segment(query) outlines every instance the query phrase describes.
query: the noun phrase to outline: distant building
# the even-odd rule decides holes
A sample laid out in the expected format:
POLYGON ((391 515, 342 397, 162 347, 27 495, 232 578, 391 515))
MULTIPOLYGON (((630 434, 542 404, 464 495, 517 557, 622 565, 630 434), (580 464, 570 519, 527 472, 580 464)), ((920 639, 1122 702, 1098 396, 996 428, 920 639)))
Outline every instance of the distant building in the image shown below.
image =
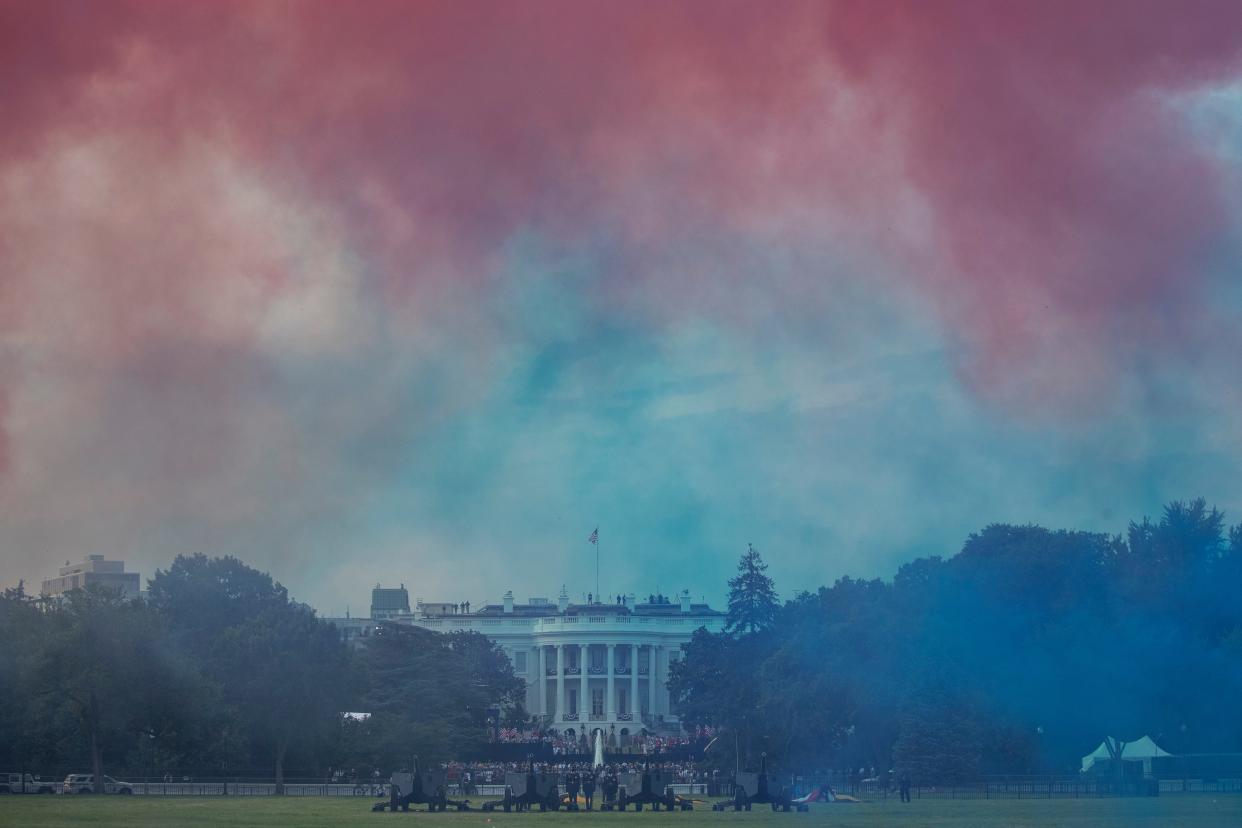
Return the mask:
POLYGON ((140 596, 140 575, 136 572, 125 572, 125 565, 123 561, 108 561, 101 555, 90 555, 79 563, 66 562, 58 571, 58 575, 42 581, 40 592, 43 597, 58 598, 71 591, 92 586, 97 586, 119 591, 124 598, 136 598, 140 596))
POLYGON ((348 616, 341 618, 325 618, 324 620, 334 624, 338 629, 344 641, 355 646, 363 643, 365 639, 369 639, 378 626, 377 622, 367 618, 352 617, 348 616))
POLYGON ((414 612, 390 613, 379 619, 333 619, 348 641, 369 638, 378 620, 415 626, 441 632, 477 630, 505 650, 516 674, 527 682, 526 708, 548 727, 569 734, 597 728, 622 736, 637 734, 642 728, 655 732, 679 732, 680 723, 672 710, 666 684, 672 664, 681 656, 681 648, 700 627, 716 633, 724 628, 724 614, 704 604, 692 603, 688 590, 673 598, 654 594, 639 602, 633 594, 572 605, 563 587, 557 603, 534 597, 525 604, 516 603, 510 591, 500 602, 472 610, 469 603, 418 602, 414 612))
POLYGON ((379 621, 401 615, 408 615, 410 611, 409 594, 403 583, 397 588, 384 588, 378 583, 372 591, 371 606, 371 619, 379 621))

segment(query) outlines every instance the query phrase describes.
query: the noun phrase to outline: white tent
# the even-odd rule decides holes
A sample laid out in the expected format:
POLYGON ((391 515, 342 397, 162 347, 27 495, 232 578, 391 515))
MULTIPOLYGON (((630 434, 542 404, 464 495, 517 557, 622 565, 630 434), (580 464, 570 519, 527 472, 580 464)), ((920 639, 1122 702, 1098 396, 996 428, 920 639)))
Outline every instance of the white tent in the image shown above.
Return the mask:
MULTIPOLYGON (((1144 736, 1134 741, 1123 743, 1121 754, 1122 760, 1140 760, 1172 755, 1162 749, 1148 736, 1144 736)), ((1117 740, 1111 739, 1104 742, 1093 752, 1082 758, 1082 771, 1086 773, 1099 760, 1107 760, 1113 758, 1108 746, 1110 741, 1115 745, 1117 740)))

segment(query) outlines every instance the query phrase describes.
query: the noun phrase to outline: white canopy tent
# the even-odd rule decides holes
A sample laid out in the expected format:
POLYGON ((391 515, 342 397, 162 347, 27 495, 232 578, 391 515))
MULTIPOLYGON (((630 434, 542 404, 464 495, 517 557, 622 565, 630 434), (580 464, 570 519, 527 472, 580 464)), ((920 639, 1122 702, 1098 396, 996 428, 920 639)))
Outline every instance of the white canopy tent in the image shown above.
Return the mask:
MULTIPOLYGON (((1145 735, 1139 739, 1123 743, 1121 754, 1121 760, 1141 760, 1172 755, 1159 747, 1150 737, 1145 735)), ((1086 773, 1099 760, 1107 760, 1112 758, 1112 753, 1109 749, 1109 741, 1116 745, 1119 740, 1111 739, 1102 742, 1096 750, 1082 758, 1082 771, 1086 773)))

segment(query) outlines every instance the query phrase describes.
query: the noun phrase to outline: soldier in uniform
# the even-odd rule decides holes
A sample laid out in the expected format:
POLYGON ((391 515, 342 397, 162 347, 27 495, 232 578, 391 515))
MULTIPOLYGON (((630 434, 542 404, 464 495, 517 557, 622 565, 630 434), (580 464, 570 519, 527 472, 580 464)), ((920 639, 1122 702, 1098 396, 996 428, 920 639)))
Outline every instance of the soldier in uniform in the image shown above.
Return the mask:
POLYGON ((566 777, 566 790, 569 796, 569 801, 568 810, 578 810, 577 797, 580 787, 579 775, 575 772, 570 772, 566 777))
POLYGON ((582 790, 585 801, 585 806, 587 811, 592 810, 593 804, 593 796, 596 785, 595 773, 594 770, 583 774, 582 785, 582 790))

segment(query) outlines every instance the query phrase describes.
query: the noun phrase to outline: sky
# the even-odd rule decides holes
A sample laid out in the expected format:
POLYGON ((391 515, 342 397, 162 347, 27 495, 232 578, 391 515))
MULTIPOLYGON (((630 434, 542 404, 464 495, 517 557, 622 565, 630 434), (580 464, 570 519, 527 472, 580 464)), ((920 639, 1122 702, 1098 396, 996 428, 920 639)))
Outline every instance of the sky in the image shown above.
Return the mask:
POLYGON ((1201 495, 1242 521, 1242 203, 1242 5, 1233 0, 1042 2, 440 2, 0 2, 0 584, 36 583, 65 561, 101 553, 149 576, 179 553, 232 554, 271 574, 326 615, 365 611, 372 585, 404 582, 417 600, 483 602, 595 590, 593 528, 600 527, 601 592, 691 592, 719 606, 739 555, 753 542, 785 598, 844 576, 887 577, 912 557, 954 554, 968 534, 996 521, 1115 532, 1170 500, 1201 495))

